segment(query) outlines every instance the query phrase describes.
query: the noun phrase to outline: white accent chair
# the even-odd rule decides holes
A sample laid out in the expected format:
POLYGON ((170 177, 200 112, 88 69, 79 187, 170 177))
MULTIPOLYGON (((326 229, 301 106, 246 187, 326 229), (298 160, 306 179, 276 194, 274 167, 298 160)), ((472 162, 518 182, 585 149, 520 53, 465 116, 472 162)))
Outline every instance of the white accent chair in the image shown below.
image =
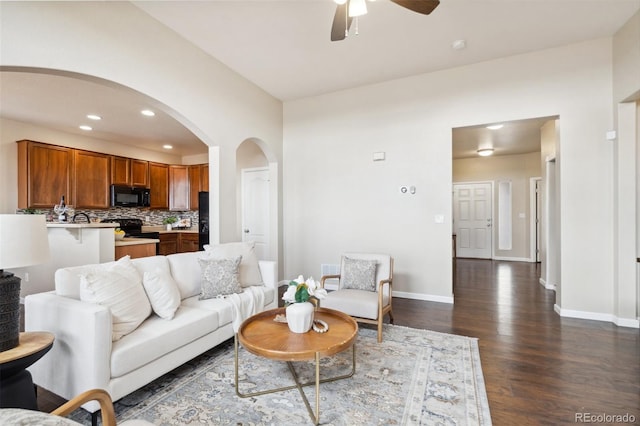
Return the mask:
POLYGON ((390 324, 394 322, 392 310, 392 295, 393 259, 390 255, 382 254, 358 253, 344 253, 341 262, 340 274, 321 276, 320 285, 324 289, 326 279, 339 279, 339 285, 338 290, 330 291, 327 296, 320 301, 320 306, 341 311, 351 316, 359 322, 377 325, 377 341, 382 343, 382 328, 384 317, 388 313, 390 320, 390 324))

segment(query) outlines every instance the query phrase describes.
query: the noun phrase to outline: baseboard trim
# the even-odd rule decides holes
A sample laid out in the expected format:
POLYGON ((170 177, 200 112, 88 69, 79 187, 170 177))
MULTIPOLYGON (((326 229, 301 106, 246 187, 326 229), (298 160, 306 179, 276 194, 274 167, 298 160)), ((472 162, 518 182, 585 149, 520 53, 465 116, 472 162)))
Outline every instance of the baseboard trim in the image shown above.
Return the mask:
POLYGON ((541 279, 540 277, 539 282, 545 289, 556 291, 556 285, 554 284, 547 284, 546 282, 542 277, 541 279))
POLYGON ((450 297, 433 295, 418 293, 404 292, 393 290, 393 297, 397 297, 402 298, 418 300, 429 301, 444 303, 453 304, 454 300, 453 296, 450 297))
POLYGON ((610 322, 620 327, 636 328, 640 328, 640 320, 632 318, 620 318, 614 315, 592 312, 563 309, 556 304, 554 304, 554 311, 563 317, 582 319, 606 322, 610 322))
POLYGON ((499 256, 495 256, 491 259, 495 260, 506 261, 510 261, 525 262, 530 263, 532 262, 530 258, 514 257, 499 256))

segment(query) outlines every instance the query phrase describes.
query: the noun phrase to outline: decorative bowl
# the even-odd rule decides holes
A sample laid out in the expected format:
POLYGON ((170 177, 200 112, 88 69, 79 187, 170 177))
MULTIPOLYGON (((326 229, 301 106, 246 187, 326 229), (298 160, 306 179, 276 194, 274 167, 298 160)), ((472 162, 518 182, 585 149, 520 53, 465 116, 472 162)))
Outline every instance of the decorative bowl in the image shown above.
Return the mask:
POLYGON ((116 240, 121 240, 125 237, 125 233, 114 233, 115 239, 116 240))

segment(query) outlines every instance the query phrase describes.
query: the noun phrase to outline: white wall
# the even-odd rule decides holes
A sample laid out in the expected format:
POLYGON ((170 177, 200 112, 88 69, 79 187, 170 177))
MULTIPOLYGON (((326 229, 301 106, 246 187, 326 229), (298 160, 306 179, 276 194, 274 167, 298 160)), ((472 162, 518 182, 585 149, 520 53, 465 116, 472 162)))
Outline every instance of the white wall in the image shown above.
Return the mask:
MULTIPOLYGON (((206 144, 220 150, 214 154, 221 162, 211 165, 210 183, 219 195, 213 198, 218 204, 213 206, 217 227, 213 233, 223 241, 239 240, 236 224, 235 171, 235 149, 243 141, 250 138, 258 138, 265 142, 277 161, 281 161, 282 125, 282 107, 281 103, 171 31, 129 3, 122 2, 0 2, 0 66, 6 69, 44 68, 52 72, 77 73, 130 87, 158 101, 158 107, 173 116, 206 144)), ((12 188, 0 187, 0 198, 4 198, 12 188)), ((12 159, 3 157, 0 161, 2 167, 12 159)), ((3 201, 1 206, 8 208, 11 202, 3 201)))
POLYGON ((612 123, 612 99, 611 39, 602 39, 498 60, 285 103, 284 155, 285 269, 287 275, 316 274, 321 263, 337 263, 340 253, 349 250, 384 251, 396 257, 396 290, 428 298, 447 298, 451 296, 451 131, 456 127, 544 116, 560 116, 562 218, 562 269, 563 296, 560 303, 570 309, 609 313, 612 309, 612 216, 611 201, 612 179, 612 149, 602 138, 612 123), (416 185, 417 193, 413 196, 400 195, 398 188, 401 184, 416 185), (375 163, 370 159, 373 151, 386 151, 388 160, 375 163), (446 224, 434 224, 435 214, 445 214, 446 224))

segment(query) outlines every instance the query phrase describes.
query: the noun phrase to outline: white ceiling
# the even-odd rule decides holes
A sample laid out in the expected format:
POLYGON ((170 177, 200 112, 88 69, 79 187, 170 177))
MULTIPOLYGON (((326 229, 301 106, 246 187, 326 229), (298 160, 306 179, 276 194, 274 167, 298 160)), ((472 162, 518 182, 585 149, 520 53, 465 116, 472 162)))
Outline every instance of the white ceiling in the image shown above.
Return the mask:
MULTIPOLYGON (((206 1, 138 1, 135 5, 269 93, 284 101, 493 59, 613 35, 640 7, 640 0, 443 0, 431 15, 419 15, 386 0, 367 2, 369 13, 359 19, 359 35, 351 35, 341 42, 331 42, 329 36, 336 5, 330 0, 255 0, 206 1), (462 50, 452 50, 451 43, 464 38, 467 47, 462 50)), ((153 105, 153 101, 131 91, 63 77, 5 72, 0 73, 0 116, 40 124, 78 134, 79 117, 95 110, 106 118, 95 125, 92 136, 106 140, 124 140, 147 149, 161 150, 160 144, 169 143, 175 146, 174 153, 184 155, 206 152, 203 143, 168 116, 155 116, 152 127, 138 115, 141 105, 153 105), (67 100, 64 109, 60 104, 61 99, 67 100)), ((472 135, 468 129, 453 135, 464 134, 461 146, 474 137, 478 140, 482 135, 472 135)))

